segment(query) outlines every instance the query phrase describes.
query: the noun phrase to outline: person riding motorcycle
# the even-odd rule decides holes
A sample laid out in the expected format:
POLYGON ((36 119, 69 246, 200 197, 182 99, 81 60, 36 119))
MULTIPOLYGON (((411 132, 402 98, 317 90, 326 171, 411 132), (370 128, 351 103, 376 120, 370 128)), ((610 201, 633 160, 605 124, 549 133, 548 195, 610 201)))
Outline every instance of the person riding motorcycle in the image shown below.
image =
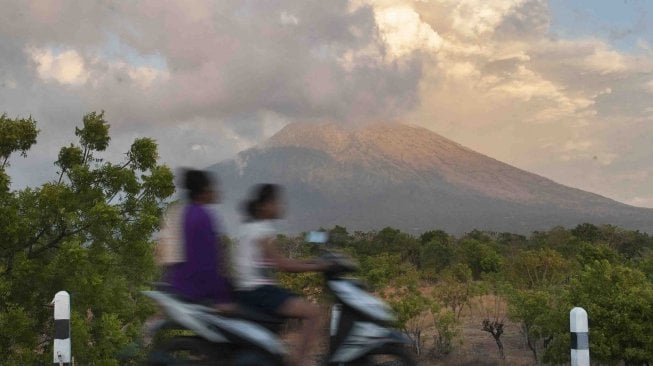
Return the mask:
POLYGON ((184 186, 188 190, 189 202, 183 209, 183 213, 181 217, 181 228, 184 247, 182 255, 184 260, 169 266, 165 275, 166 282, 170 284, 173 292, 189 301, 200 303, 207 303, 222 311, 231 311, 235 308, 232 291, 224 266, 224 249, 213 218, 207 206, 219 201, 220 197, 218 191, 214 187, 214 180, 208 172, 197 170, 187 170, 184 177, 184 186))
POLYGON ((280 186, 272 184, 262 184, 254 187, 251 198, 244 204, 245 221, 240 227, 232 260, 236 290, 235 295, 238 302, 245 307, 269 314, 285 317, 302 319, 301 340, 291 361, 293 365, 300 366, 309 364, 309 351, 319 335, 319 306, 310 303, 299 296, 279 286, 270 272, 277 270, 288 272, 306 272, 323 271, 330 267, 328 263, 303 260, 290 259, 281 254, 275 241, 275 233, 271 221, 283 217, 282 191, 280 186))

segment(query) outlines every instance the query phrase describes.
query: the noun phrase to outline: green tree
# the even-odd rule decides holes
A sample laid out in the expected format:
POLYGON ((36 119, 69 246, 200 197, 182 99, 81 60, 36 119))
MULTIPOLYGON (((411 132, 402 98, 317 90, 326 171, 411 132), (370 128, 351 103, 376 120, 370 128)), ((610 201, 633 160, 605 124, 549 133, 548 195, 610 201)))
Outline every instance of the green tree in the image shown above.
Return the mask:
POLYGON ((431 314, 433 318, 434 333, 433 336, 433 346, 432 353, 435 358, 438 358, 448 354, 453 350, 454 344, 460 333, 459 322, 457 321, 453 311, 447 309, 437 302, 434 302, 431 306, 431 314))
POLYGON ((473 295, 472 278, 472 270, 465 264, 457 264, 446 270, 442 274, 440 279, 433 290, 433 295, 438 301, 451 310, 454 315, 456 320, 459 320, 463 309, 468 306, 473 295))
POLYGON ((381 293, 389 302, 397 314, 396 326, 401 329, 411 341, 414 350, 419 358, 422 356, 425 340, 425 332, 428 327, 426 313, 429 308, 429 301, 421 292, 418 287, 419 283, 419 275, 416 269, 409 265, 404 267, 400 276, 392 278, 388 283, 388 287, 381 293))
POLYGON ((400 255, 384 253, 374 256, 362 257, 360 261, 360 273, 364 280, 374 289, 382 289, 389 285, 394 281, 405 275, 407 270, 412 270, 412 266, 404 264, 401 260, 400 255))
POLYGON ((612 248, 624 257, 628 259, 634 259, 642 256, 646 249, 650 249, 653 248, 653 243, 650 237, 646 233, 642 233, 638 231, 632 231, 609 225, 604 225, 599 228, 601 234, 601 238, 612 248))
POLYGON ((485 235, 475 231, 473 233, 475 237, 480 237, 483 241, 472 238, 464 238, 459 241, 458 245, 460 253, 459 255, 465 263, 467 263, 471 269, 474 279, 479 279, 483 273, 495 273, 500 271, 503 263, 503 259, 496 249, 487 240, 485 235))
POLYGON ((594 359, 599 362, 616 363, 623 361, 629 365, 645 364, 653 359, 653 285, 641 271, 618 264, 612 264, 605 259, 588 265, 571 283, 569 293, 569 302, 574 306, 580 306, 587 310, 590 322, 590 351, 594 359))
POLYGON ((434 238, 429 241, 422 243, 419 253, 419 267, 422 271, 425 278, 431 280, 435 279, 438 274, 453 263, 455 250, 448 240, 442 240, 442 238, 434 238))
POLYGON ((621 262, 621 259, 619 255, 615 250, 604 243, 600 243, 592 244, 583 242, 578 244, 576 248, 576 260, 583 266, 599 261, 605 260, 614 264, 621 262))
POLYGON ((588 223, 584 223, 575 227, 571 232, 575 237, 582 241, 589 242, 591 243, 597 241, 602 237, 601 232, 598 227, 592 224, 588 223))
POLYGON ((509 269, 511 277, 511 284, 529 289, 544 288, 553 285, 562 283, 568 275, 572 265, 558 252, 547 248, 520 252, 513 258, 509 269))
POLYGON ((403 232, 397 229, 387 227, 378 232, 371 246, 377 248, 375 249, 381 252, 392 253, 397 253, 401 256, 402 260, 407 261, 414 265, 417 265, 419 261, 419 244, 418 240, 403 232))
POLYGON ((534 232, 528 240, 528 248, 535 249, 549 248, 557 251, 567 258, 574 256, 577 250, 576 246, 580 241, 567 229, 563 227, 555 227, 545 232, 534 232))
POLYGON ((345 227, 340 226, 336 225, 335 227, 328 231, 330 243, 336 246, 341 248, 345 247, 349 245, 351 241, 351 237, 349 233, 345 227))
POLYGON ((638 263, 638 268, 646 274, 649 280, 649 281, 653 282, 653 250, 646 255, 640 263, 638 263))
MULTIPOLYGON (((79 364, 109 365, 128 364, 136 355, 118 351, 132 348, 139 335, 142 321, 151 313, 152 305, 139 294, 156 275, 152 252, 151 234, 157 229, 163 201, 174 192, 173 177, 169 168, 158 164, 157 144, 150 138, 137 138, 126 153, 124 161, 113 163, 103 160, 101 153, 107 149, 110 141, 109 126, 102 113, 93 112, 84 116, 82 125, 74 130, 79 142, 62 148, 55 163, 59 170, 55 179, 40 186, 11 191, 5 178, 0 194, 0 329, 4 329, 0 338, 0 348, 9 351, 0 353, 0 363, 10 365, 51 362, 52 310, 45 306, 59 289, 71 292, 73 353, 79 364)), ((35 140, 35 122, 31 120, 7 120, 3 114, 0 124, 4 163, 0 169, 2 175, 12 153, 19 152, 25 155, 35 140), (21 133, 15 133, 16 126, 21 126, 21 133)))
POLYGON ((420 236, 419 240, 421 244, 426 244, 426 243, 435 241, 436 242, 447 242, 451 241, 449 235, 445 232, 441 230, 435 230, 431 231, 428 231, 424 233, 420 236))
POLYGON ((36 122, 31 117, 27 118, 16 118, 12 119, 7 117, 4 113, 0 115, 0 167, 3 171, 8 165, 10 156, 15 153, 18 153, 25 157, 27 156, 27 152, 35 142, 39 131, 36 127, 36 122))
MULTIPOLYGON (((508 296, 509 303, 508 308, 508 314, 511 319, 520 322, 521 332, 525 339, 527 345, 531 351, 535 360, 539 365, 542 361, 543 351, 553 337, 558 331, 550 326, 557 323, 551 318, 556 316, 556 307, 559 303, 556 299, 560 298, 553 292, 539 289, 541 290, 515 290, 510 292, 508 296)), ((564 329, 565 325, 563 322, 562 326, 564 329)))

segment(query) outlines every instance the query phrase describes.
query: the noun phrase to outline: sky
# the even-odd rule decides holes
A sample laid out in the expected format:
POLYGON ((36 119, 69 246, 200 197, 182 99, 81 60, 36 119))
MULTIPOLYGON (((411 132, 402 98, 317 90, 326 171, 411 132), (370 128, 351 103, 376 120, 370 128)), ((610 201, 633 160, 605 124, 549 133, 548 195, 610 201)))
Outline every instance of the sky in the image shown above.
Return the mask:
POLYGON ((251 1, 243 0, 199 1, 126 1, 0 0, 0 112, 12 117, 32 116, 38 121, 39 141, 24 158, 13 155, 9 169, 14 189, 39 184, 55 177, 54 161, 60 147, 74 142, 74 130, 86 112, 104 110, 111 127, 112 145, 103 157, 119 162, 135 137, 149 136, 159 141, 161 160, 172 166, 206 166, 228 158, 266 139, 290 122, 334 122, 351 125, 379 122, 418 124, 486 155, 562 183, 634 205, 653 207, 653 0, 409 0, 251 1))

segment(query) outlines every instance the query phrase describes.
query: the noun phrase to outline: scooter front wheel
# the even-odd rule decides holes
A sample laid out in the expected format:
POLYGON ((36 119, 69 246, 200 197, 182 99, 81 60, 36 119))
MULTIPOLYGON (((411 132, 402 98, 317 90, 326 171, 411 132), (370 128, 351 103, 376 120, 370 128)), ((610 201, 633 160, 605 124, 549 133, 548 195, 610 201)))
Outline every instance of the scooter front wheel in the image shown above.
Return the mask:
POLYGON ((198 337, 190 336, 179 336, 164 340, 155 346, 150 352, 146 364, 149 366, 191 366, 225 365, 221 361, 225 357, 220 355, 219 347, 215 344, 198 337))
POLYGON ((378 349, 363 357, 360 363, 356 365, 365 366, 416 366, 417 362, 414 355, 405 347, 393 345, 389 345, 378 349))

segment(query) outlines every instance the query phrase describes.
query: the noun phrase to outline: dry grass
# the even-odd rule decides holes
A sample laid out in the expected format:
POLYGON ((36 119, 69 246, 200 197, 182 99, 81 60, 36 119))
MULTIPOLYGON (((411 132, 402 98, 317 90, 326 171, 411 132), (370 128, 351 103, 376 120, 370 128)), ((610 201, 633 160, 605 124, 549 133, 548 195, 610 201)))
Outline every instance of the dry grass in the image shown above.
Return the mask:
POLYGON ((521 335, 519 324, 506 320, 506 305, 504 301, 491 295, 474 297, 471 302, 471 306, 464 309, 460 320, 460 327, 461 333, 460 338, 452 353, 439 360, 430 359, 424 356, 420 365, 439 366, 447 365, 458 366, 478 365, 482 366, 499 365, 513 365, 517 366, 534 365, 534 360, 521 335), (504 320, 504 333, 501 338, 503 342, 506 359, 505 362, 501 360, 496 343, 490 334, 481 330, 481 324, 484 318, 496 316, 504 320))
MULTIPOLYGON (((519 324, 505 320, 504 334, 501 338, 503 342, 506 359, 504 363, 500 358, 496 343, 490 334, 481 330, 481 323, 486 316, 491 316, 502 312, 505 319, 506 304, 503 300, 490 295, 475 297, 472 301, 470 307, 465 308, 461 316, 460 323, 461 333, 452 353, 443 358, 437 359, 427 353, 432 346, 433 330, 427 331, 426 338, 428 342, 425 347, 427 354, 422 356, 420 362, 421 366, 471 366, 512 365, 517 366, 536 365, 531 353, 526 345, 520 332, 519 324)), ((325 307, 325 316, 323 320, 323 340, 315 351, 319 354, 326 352, 326 342, 328 335, 328 315, 325 307)), ((284 336, 290 347, 298 341, 296 327, 291 327, 296 329, 291 330, 284 336)), ((430 316, 426 315, 428 321, 430 316)))

